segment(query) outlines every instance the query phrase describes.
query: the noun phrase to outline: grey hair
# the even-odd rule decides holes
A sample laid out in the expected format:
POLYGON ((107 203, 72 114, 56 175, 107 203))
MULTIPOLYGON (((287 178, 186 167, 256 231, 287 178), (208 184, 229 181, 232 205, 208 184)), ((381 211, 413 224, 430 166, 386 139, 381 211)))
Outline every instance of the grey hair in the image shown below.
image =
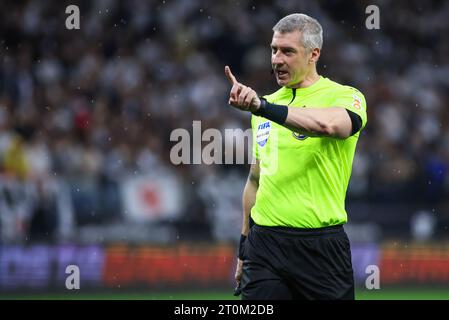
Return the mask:
POLYGON ((319 22, 315 19, 307 15, 298 13, 294 13, 284 17, 272 28, 274 32, 284 33, 288 33, 292 32, 296 30, 300 31, 302 35, 302 43, 305 49, 309 51, 313 50, 315 48, 319 48, 321 51, 323 40, 323 31, 321 26, 319 22))

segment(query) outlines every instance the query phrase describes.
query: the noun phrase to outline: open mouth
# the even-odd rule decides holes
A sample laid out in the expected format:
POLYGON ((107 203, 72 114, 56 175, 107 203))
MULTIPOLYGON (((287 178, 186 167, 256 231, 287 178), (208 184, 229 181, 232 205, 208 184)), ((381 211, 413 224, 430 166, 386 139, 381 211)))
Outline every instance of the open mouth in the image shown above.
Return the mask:
POLYGON ((279 70, 276 71, 276 72, 279 78, 284 77, 288 75, 288 72, 279 70))

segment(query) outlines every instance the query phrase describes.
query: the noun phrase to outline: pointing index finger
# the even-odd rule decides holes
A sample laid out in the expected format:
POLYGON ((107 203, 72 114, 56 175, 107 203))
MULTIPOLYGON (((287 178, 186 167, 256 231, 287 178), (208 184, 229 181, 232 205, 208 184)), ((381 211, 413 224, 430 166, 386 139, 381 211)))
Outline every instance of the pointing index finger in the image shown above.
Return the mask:
POLYGON ((237 81, 235 77, 232 73, 229 67, 230 66, 225 66, 225 72, 226 76, 228 79, 231 85, 233 85, 237 83, 237 81))

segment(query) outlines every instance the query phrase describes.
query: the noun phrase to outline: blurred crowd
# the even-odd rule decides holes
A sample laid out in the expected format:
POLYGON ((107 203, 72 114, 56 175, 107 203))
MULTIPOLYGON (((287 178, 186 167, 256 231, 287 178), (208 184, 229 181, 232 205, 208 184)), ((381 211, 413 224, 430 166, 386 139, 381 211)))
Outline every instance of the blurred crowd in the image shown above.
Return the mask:
MULTIPOLYGON (((231 1, 209 2, 198 0, 161 1, 149 0, 116 1, 109 0, 57 2, 31 1, 1 1, 0 9, 0 229, 2 241, 53 240, 69 235, 82 226, 118 224, 124 221, 124 208, 120 188, 124 177, 169 171, 180 179, 187 201, 176 221, 172 221, 184 234, 206 239, 227 240, 238 237, 240 225, 240 199, 249 165, 172 165, 169 152, 175 143, 170 140, 170 133, 179 127, 192 131, 192 121, 200 119, 202 129, 250 128, 249 116, 227 106, 228 84, 223 72, 224 65, 230 65, 238 80, 253 87, 262 95, 276 90, 277 86, 270 72, 270 45, 273 25, 282 17, 293 12, 307 13, 320 21, 324 30, 324 43, 318 69, 319 73, 338 82, 354 86, 365 94, 368 107, 368 124, 359 141, 347 201, 375 204, 406 203, 433 213, 446 232, 449 219, 449 181, 448 175, 449 155, 449 3, 442 1, 409 1, 406 5, 390 0, 370 2, 280 0, 276 1, 231 1), (67 30, 65 7, 76 3, 81 11, 80 30, 67 30), (365 7, 374 3, 380 7, 380 30, 367 30, 365 7)), ((358 212, 350 212, 350 217, 357 219, 358 212)))

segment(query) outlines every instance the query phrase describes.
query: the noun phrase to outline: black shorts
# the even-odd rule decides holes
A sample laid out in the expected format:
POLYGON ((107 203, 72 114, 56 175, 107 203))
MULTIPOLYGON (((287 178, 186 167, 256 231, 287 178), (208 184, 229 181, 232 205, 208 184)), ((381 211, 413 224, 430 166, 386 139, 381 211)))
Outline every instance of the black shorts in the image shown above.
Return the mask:
POLYGON ((261 299, 282 299, 286 300, 293 299, 343 299, 354 300, 354 282, 351 258, 350 243, 342 225, 315 229, 303 229, 280 227, 266 227, 253 225, 244 244, 243 254, 244 258, 241 282, 242 294, 242 299, 256 300, 261 299))

